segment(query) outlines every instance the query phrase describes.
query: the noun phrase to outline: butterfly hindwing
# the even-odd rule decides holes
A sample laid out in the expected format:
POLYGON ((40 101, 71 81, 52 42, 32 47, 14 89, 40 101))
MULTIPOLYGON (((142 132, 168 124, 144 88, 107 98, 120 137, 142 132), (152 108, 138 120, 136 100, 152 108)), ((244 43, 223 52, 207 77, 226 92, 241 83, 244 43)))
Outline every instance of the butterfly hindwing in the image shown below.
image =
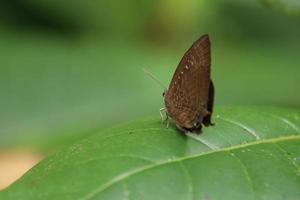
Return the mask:
POLYGON ((194 43, 190 49, 185 53, 178 66, 175 72, 171 82, 168 90, 165 96, 165 102, 168 114, 175 120, 178 125, 184 128, 192 128, 196 122, 201 121, 200 124, 208 111, 207 106, 209 97, 210 77, 210 67, 211 63, 210 48, 210 43, 208 35, 204 35, 194 43))

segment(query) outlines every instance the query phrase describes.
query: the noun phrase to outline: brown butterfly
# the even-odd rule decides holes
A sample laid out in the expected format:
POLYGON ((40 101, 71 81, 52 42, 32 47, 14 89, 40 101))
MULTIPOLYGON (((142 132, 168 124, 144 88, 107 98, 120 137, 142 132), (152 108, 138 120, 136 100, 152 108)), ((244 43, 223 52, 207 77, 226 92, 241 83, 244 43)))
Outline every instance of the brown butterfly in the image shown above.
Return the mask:
POLYGON ((213 111, 214 93, 214 88, 213 83, 210 77, 211 71, 211 47, 209 37, 208 35, 204 35, 196 41, 184 55, 176 69, 168 89, 163 93, 165 104, 166 115, 170 117, 175 121, 178 128, 184 132, 201 132, 202 124, 206 126, 213 125, 211 122, 211 116, 213 111))

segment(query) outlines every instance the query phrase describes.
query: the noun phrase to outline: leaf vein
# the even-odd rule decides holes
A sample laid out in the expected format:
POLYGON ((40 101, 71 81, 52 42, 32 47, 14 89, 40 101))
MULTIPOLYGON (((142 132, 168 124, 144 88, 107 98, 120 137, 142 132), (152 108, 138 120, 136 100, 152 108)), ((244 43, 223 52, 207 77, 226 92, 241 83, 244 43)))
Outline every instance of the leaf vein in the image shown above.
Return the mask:
POLYGON ((276 143, 274 143, 274 146, 278 148, 278 149, 286 155, 286 157, 290 162, 292 166, 296 169, 298 177, 300 174, 300 168, 294 160, 289 156, 287 151, 282 147, 276 143))
POLYGON ((117 183, 132 176, 145 171, 147 170, 154 169, 154 168, 168 164, 174 163, 195 158, 197 158, 201 156, 209 155, 220 152, 228 151, 241 148, 259 144, 270 143, 274 143, 282 141, 294 140, 296 139, 300 140, 300 135, 291 135, 289 136, 284 136, 275 138, 256 141, 245 144, 242 144, 234 146, 216 150, 213 151, 196 154, 190 156, 182 157, 171 160, 162 161, 158 163, 154 164, 148 165, 131 170, 116 176, 114 178, 107 182, 101 185, 87 194, 81 198, 78 199, 83 200, 87 200, 92 198, 99 193, 103 191, 117 183))
POLYGON ((187 133, 186 135, 191 138, 198 142, 199 142, 208 147, 209 149, 214 150, 220 148, 213 145, 201 138, 201 136, 196 136, 193 134, 191 134, 187 133))
POLYGON ((188 187, 188 195, 190 200, 193 200, 194 198, 194 194, 193 196, 194 190, 194 188, 192 178, 190 173, 187 168, 182 161, 179 161, 179 163, 182 168, 185 175, 187 179, 188 187))
POLYGON ((300 128, 292 122, 285 118, 281 117, 278 116, 278 118, 284 122, 288 125, 293 129, 297 131, 299 134, 300 132, 300 128))
POLYGON ((247 181, 248 181, 248 183, 251 188, 252 193, 253 197, 253 199, 257 199, 255 198, 254 197, 255 192, 254 187, 254 185, 251 177, 250 176, 250 175, 246 166, 239 157, 234 154, 234 153, 229 150, 228 153, 229 151, 230 155, 234 157, 237 162, 237 164, 238 162, 242 170, 243 171, 247 181))
POLYGON ((130 192, 128 188, 128 185, 125 179, 123 182, 123 190, 124 200, 130 200, 130 192))
POLYGON ((227 119, 222 117, 217 117, 220 119, 227 122, 237 126, 241 128, 254 137, 255 137, 256 140, 260 140, 261 139, 259 135, 253 130, 247 126, 241 123, 231 119, 227 119))

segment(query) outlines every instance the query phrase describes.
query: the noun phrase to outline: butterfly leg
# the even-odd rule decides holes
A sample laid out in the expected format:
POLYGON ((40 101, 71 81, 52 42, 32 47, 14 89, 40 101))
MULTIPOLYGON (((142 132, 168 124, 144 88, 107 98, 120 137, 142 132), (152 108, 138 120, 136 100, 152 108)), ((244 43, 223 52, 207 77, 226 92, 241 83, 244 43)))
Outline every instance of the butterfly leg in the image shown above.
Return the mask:
POLYGON ((159 110, 162 121, 165 121, 168 117, 169 116, 165 117, 164 118, 163 112, 165 112, 166 108, 162 108, 159 110))
POLYGON ((192 129, 191 128, 191 132, 198 134, 201 134, 202 132, 202 126, 200 123, 198 126, 192 129))
POLYGON ((162 119, 162 121, 167 123, 166 126, 168 129, 169 127, 169 117, 166 111, 166 108, 161 108, 160 111, 160 115, 162 119), (164 117, 163 113, 164 111, 165 115, 164 117))
POLYGON ((169 126, 168 114, 166 118, 166 124, 167 122, 166 127, 168 130, 169 126))

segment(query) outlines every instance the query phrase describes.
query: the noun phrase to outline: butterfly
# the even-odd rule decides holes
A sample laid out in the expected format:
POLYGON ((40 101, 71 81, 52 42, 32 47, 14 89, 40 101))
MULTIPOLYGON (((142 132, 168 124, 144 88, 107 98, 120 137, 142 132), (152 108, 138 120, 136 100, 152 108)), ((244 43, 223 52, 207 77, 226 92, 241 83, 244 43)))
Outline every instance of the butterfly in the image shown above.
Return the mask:
POLYGON ((207 34, 202 36, 195 42, 193 44, 184 55, 176 69, 168 89, 164 91, 163 95, 164 97, 166 116, 172 118, 175 122, 177 127, 184 132, 194 132, 198 133, 201 132, 202 125, 208 126, 213 125, 211 118, 213 110, 214 96, 214 86, 210 76, 211 72, 211 46, 209 37, 207 34))

